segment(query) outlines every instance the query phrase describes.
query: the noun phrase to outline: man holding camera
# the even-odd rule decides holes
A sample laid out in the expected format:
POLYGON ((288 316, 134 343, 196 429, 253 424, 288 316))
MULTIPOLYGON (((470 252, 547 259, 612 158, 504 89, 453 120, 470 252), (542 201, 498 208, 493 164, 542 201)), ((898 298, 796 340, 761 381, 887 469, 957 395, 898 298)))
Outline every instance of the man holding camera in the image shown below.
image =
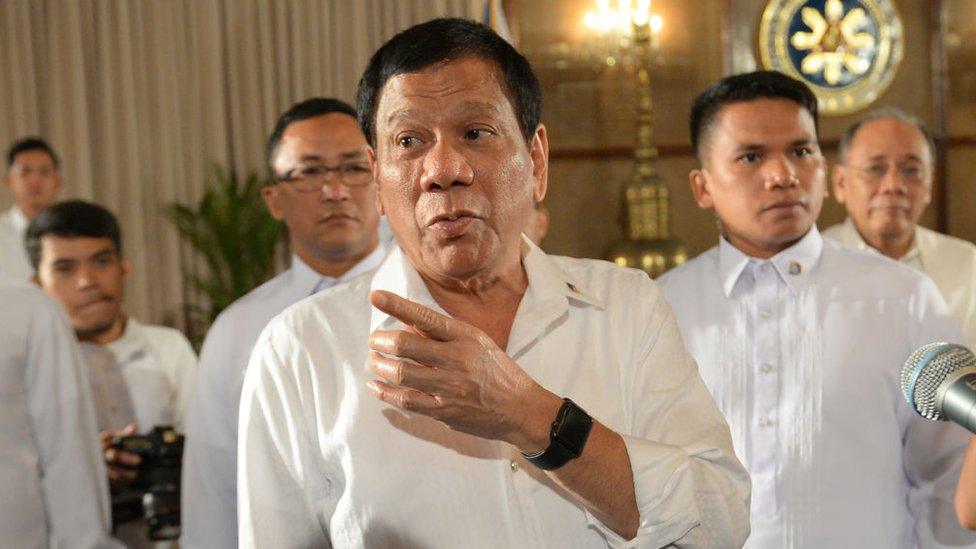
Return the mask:
MULTIPOLYGON (((91 203, 74 200, 56 204, 40 212, 28 226, 25 243, 34 273, 32 280, 61 303, 68 315, 88 366, 98 427, 112 491, 113 517, 118 523, 122 501, 135 502, 126 509, 141 506, 133 485, 142 485, 139 455, 121 450, 117 445, 117 438, 148 432, 158 425, 168 425, 180 430, 195 375, 196 358, 186 338, 175 329, 141 324, 123 312, 122 305, 124 283, 130 268, 129 262, 122 256, 120 230, 115 217, 106 209, 91 203)), ((131 547, 149 544, 146 528, 139 522, 130 522, 116 529, 116 535, 131 547)), ((178 490, 178 475, 176 471, 173 489, 178 490)))

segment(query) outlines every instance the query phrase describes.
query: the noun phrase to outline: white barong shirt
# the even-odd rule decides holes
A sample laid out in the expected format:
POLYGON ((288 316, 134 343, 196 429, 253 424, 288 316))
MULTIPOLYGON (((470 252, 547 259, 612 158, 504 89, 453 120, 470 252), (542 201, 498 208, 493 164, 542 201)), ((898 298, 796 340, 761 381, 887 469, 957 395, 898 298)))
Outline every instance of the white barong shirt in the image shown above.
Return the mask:
POLYGON ((748 478, 732 451, 727 427, 682 343, 670 309, 646 274, 598 261, 547 256, 524 238, 523 263, 529 282, 512 326, 507 353, 540 384, 559 395, 569 397, 598 420, 622 435, 630 458, 640 519, 638 537, 628 544, 570 498, 509 444, 456 432, 434 419, 392 408, 369 394, 365 383, 372 378, 367 341, 372 330, 403 328, 401 322, 370 307, 367 298, 369 290, 388 290, 445 314, 400 249, 394 249, 373 277, 363 277, 300 302, 273 320, 259 338, 246 373, 241 403, 238 484, 241 547, 551 547, 662 546, 739 547, 748 532, 748 478))

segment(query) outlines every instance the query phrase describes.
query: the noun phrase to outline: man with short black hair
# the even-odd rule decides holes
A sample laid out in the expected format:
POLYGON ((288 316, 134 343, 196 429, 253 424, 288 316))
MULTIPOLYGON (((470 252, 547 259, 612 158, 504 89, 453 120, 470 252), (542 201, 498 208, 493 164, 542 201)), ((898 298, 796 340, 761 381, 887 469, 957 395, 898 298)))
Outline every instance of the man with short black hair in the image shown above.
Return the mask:
POLYGON ((884 258, 850 250, 821 237, 815 226, 826 192, 826 163, 817 141, 817 99, 803 83, 776 72, 758 72, 727 77, 700 93, 691 113, 691 133, 698 166, 688 175, 693 196, 700 207, 713 210, 721 225, 719 245, 660 278, 663 293, 673 307, 685 341, 705 381, 730 424, 734 442, 752 477, 751 535, 748 548, 819 547, 874 547, 895 548, 969 546, 975 541, 953 523, 952 497, 966 435, 955 425, 930 423, 913 412, 900 395, 900 368, 915 348, 934 340, 958 340, 958 331, 935 285, 922 274, 884 258))
POLYGON ((297 301, 376 269, 386 252, 380 241, 372 171, 368 163, 366 141, 356 122, 356 109, 333 98, 312 98, 294 105, 279 118, 267 144, 267 159, 274 183, 263 190, 263 196, 272 215, 286 224, 292 257, 290 268, 235 302, 219 316, 207 336, 201 355, 201 373, 189 417, 183 476, 183 533, 180 546, 187 548, 237 548, 236 462, 238 408, 246 363, 255 339, 270 319, 297 301))
POLYGON ((357 108, 376 182, 378 208, 387 216, 398 244, 375 273, 305 300, 273 319, 259 337, 248 366, 241 400, 238 485, 241 547, 585 547, 632 546, 738 547, 747 535, 748 481, 731 448, 728 430, 682 345, 671 311, 645 273, 605 262, 548 256, 522 235, 534 204, 543 200, 547 186, 548 148, 539 84, 526 59, 486 26, 459 19, 437 19, 404 30, 375 52, 360 82, 357 108))
POLYGON ((7 151, 7 171, 4 177, 4 182, 13 195, 14 205, 8 210, 0 214, 0 270, 16 278, 26 280, 31 274, 30 264, 24 250, 23 239, 28 223, 43 209, 52 203, 63 183, 59 171, 59 159, 53 149, 42 139, 32 137, 18 140, 7 151))
MULTIPOLYGON (((172 328, 143 324, 124 313, 122 306, 125 281, 131 268, 128 260, 123 257, 120 228, 113 214, 101 206, 78 200, 55 203, 42 211, 28 225, 25 243, 35 274, 32 278, 43 290, 61 303, 68 315, 89 369, 97 423, 115 502, 126 496, 126 489, 135 479, 134 465, 138 464, 138 456, 117 450, 111 442, 114 437, 148 432, 156 425, 170 425, 181 431, 196 372, 196 356, 183 334, 172 328)), ((148 546, 145 522, 124 524, 116 535, 131 546, 148 546)))

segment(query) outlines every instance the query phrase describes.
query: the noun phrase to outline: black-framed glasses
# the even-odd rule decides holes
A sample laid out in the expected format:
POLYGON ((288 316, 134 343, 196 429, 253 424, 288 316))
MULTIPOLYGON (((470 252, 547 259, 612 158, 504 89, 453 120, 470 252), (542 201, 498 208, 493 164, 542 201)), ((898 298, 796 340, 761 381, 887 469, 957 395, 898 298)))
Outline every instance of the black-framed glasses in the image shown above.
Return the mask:
POLYGON ((303 166, 291 169, 276 178, 278 183, 287 183, 298 192, 313 192, 321 190, 330 179, 332 172, 345 187, 356 188, 365 186, 372 182, 373 178, 369 162, 349 162, 333 167, 318 165, 303 166))

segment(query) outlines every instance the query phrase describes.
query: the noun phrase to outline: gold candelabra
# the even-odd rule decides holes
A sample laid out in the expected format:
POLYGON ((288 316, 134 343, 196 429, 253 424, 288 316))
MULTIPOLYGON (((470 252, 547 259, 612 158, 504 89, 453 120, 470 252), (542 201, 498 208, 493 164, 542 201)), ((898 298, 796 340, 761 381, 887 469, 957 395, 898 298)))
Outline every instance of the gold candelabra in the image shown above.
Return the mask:
POLYGON ((670 235, 670 192, 657 169, 658 151, 654 141, 653 103, 649 69, 651 50, 660 27, 660 21, 650 14, 650 1, 640 1, 636 11, 628 12, 622 9, 622 13, 631 14, 632 36, 631 44, 637 61, 637 122, 634 152, 634 172, 622 190, 622 204, 623 238, 610 246, 606 253, 606 258, 619 265, 641 269, 653 278, 686 261, 688 256, 684 243, 670 235))

